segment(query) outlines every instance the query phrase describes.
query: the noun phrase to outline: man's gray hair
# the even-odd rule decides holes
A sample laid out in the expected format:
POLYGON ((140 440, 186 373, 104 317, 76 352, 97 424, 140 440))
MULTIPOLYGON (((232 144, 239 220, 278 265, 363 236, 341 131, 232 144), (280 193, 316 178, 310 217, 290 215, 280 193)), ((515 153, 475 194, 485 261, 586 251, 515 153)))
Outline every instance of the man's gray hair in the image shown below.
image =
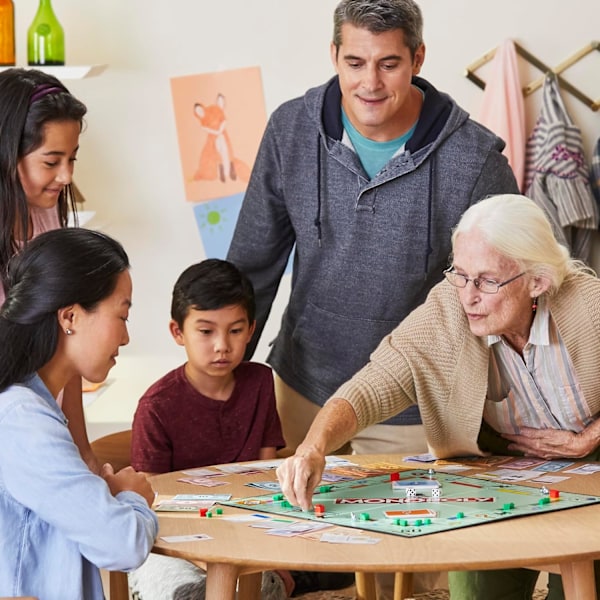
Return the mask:
POLYGON ((338 50, 342 42, 342 25, 348 23, 356 27, 365 29, 375 34, 397 29, 401 29, 404 33, 405 43, 409 48, 413 59, 416 51, 423 42, 423 20, 420 8, 413 0, 341 0, 334 12, 334 23, 333 42, 338 50))

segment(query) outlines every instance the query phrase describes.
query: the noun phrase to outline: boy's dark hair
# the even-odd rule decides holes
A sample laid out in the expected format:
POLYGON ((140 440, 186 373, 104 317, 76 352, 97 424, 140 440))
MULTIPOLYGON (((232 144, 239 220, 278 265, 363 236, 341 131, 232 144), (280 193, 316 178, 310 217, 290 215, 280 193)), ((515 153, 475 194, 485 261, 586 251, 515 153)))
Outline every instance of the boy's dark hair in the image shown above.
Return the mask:
POLYGON ((255 300, 253 287, 249 279, 230 262, 218 259, 208 259, 188 267, 179 277, 173 289, 171 309, 171 318, 182 328, 185 319, 191 309, 202 310, 214 310, 233 305, 240 305, 245 309, 250 325, 255 319, 255 300))

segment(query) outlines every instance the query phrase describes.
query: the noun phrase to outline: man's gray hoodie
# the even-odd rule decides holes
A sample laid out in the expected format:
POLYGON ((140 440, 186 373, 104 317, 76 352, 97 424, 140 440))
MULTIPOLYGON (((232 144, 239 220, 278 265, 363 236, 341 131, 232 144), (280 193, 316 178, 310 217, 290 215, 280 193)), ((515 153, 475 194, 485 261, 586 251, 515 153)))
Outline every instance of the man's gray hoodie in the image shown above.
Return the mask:
MULTIPOLYGON (((272 114, 263 137, 227 257, 250 277, 255 289, 257 304, 257 329, 248 353, 252 354, 267 319, 290 254, 294 249, 291 295, 267 361, 289 386, 320 406, 365 363, 382 338, 423 301, 449 263, 451 230, 469 205, 496 193, 518 193, 518 188, 506 158, 501 153, 505 142, 470 118, 448 95, 439 92, 424 79, 415 77, 412 82, 424 92, 424 102, 418 124, 404 151, 399 153, 370 181, 350 144, 342 141, 341 94, 337 78, 307 92, 305 96, 286 102, 272 114)), ((421 422, 415 406, 385 424, 413 424, 421 422)))

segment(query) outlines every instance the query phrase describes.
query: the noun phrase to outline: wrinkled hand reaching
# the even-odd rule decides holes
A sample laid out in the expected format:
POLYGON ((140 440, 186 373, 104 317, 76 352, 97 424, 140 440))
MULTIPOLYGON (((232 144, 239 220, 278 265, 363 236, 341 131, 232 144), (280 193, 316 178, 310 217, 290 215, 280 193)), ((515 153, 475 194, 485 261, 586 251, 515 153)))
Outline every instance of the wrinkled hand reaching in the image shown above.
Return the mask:
POLYGON ((325 456, 313 448, 305 448, 299 446, 295 455, 288 458, 278 467, 276 472, 281 486, 282 492, 286 498, 292 505, 299 506, 304 510, 312 509, 312 498, 315 487, 319 484, 325 465, 325 456))

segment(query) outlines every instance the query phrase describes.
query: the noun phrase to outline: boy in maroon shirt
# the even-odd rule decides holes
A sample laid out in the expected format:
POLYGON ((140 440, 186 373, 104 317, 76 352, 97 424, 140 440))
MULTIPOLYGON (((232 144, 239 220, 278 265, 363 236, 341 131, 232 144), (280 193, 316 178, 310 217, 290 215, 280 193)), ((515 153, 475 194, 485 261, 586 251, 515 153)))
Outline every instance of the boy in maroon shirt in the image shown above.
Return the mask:
MULTIPOLYGON (((232 263, 216 259, 209 259, 185 269, 174 286, 169 327, 175 342, 185 348, 187 362, 163 376, 147 390, 140 400, 133 420, 131 457, 132 465, 136 470, 154 474, 224 463, 275 458, 277 449, 285 446, 275 402, 273 378, 270 368, 262 364, 242 361, 255 327, 255 300, 251 283, 232 263)), ((204 598, 205 572, 186 561, 151 554, 146 563, 128 577, 135 598, 142 600, 166 600, 172 598, 204 598)), ((281 600, 289 595, 294 585, 289 572, 268 572, 263 575, 262 596, 271 600, 281 600)))
POLYGON ((132 446, 132 466, 137 470, 153 474, 223 463, 275 458, 277 449, 285 445, 276 408, 271 368, 262 364, 243 361, 246 346, 253 334, 255 305, 253 290, 249 280, 228 261, 210 259, 191 266, 182 273, 174 286, 169 327, 175 342, 186 349, 187 362, 164 376, 151 386, 140 399, 133 421, 132 446))

